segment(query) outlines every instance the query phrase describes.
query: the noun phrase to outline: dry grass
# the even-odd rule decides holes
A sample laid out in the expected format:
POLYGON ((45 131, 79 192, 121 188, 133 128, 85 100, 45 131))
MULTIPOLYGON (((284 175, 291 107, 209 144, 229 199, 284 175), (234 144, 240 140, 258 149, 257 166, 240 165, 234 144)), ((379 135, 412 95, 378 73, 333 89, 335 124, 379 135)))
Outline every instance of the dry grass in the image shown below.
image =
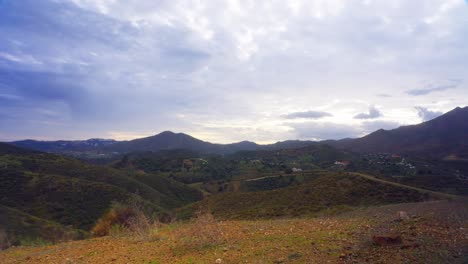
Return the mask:
POLYGON ((452 214, 463 210, 468 206, 450 202, 440 201, 427 203, 394 205, 359 209, 339 216, 314 218, 287 219, 244 221, 227 221, 219 222, 209 215, 201 214, 190 222, 172 224, 159 229, 160 240, 148 242, 132 242, 126 237, 120 238, 104 237, 106 238, 79 241, 47 247, 18 247, 0 253, 0 263, 62 263, 68 258, 75 263, 212 263, 221 258, 223 263, 410 263, 444 263, 457 264, 468 263, 468 224, 468 219, 463 214, 459 216, 463 223, 453 222, 452 214), (398 246, 378 247, 370 242, 371 237, 378 232, 391 230, 402 234, 403 243, 416 242, 421 246, 404 248, 398 246), (409 222, 395 221, 397 211, 406 211, 411 218, 409 222))
POLYGON ((178 231, 177 237, 182 243, 183 247, 191 249, 197 249, 214 246, 224 243, 226 240, 221 226, 211 213, 207 213, 197 212, 195 217, 191 221, 187 227, 178 231))
POLYGON ((158 230, 161 226, 160 222, 156 220, 152 220, 148 217, 141 211, 137 211, 135 215, 130 219, 129 227, 128 228, 133 238, 140 241, 153 241, 159 239, 158 234, 158 230))

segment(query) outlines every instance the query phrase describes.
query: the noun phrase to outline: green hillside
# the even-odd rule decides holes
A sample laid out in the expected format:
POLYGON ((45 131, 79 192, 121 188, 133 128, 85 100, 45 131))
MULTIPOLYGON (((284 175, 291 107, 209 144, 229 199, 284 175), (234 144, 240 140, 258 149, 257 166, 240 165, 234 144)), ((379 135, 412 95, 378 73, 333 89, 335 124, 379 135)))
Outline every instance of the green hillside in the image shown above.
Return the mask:
POLYGON ((215 195, 195 204, 179 210, 180 216, 185 217, 191 215, 195 210, 210 211, 217 217, 225 219, 248 219, 303 216, 311 216, 317 213, 339 211, 351 207, 379 205, 396 203, 417 202, 436 199, 447 198, 447 195, 426 191, 376 179, 370 176, 339 172, 328 172, 303 184, 269 191, 249 192, 233 192, 215 195))
MULTIPOLYGON (((131 200, 136 202, 152 213, 160 214, 168 210, 199 200, 203 197, 200 192, 175 181, 151 174, 127 172, 107 167, 86 164, 80 161, 57 155, 24 150, 5 144, 0 144, 0 204, 46 220, 56 222, 62 225, 88 231, 110 206, 112 202, 126 202, 131 200)), ((6 223, 0 223, 3 227, 6 223)))
POLYGON ((85 237, 86 233, 80 230, 65 227, 55 222, 39 218, 15 209, 1 205, 0 206, 0 232, 5 232, 8 236, 8 245, 2 245, 4 246, 24 244, 31 244, 29 245, 39 244, 45 242, 56 242, 65 241, 71 239, 77 239, 85 237))

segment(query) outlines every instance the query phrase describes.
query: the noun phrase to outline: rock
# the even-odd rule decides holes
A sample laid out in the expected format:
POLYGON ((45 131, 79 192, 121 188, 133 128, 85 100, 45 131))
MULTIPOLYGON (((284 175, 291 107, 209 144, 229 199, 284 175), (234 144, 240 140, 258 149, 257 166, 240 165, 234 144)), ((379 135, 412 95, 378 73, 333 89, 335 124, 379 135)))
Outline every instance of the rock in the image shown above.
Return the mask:
POLYGON ((372 240, 376 245, 383 246, 392 245, 401 244, 402 242, 401 236, 397 234, 383 234, 381 235, 374 235, 372 236, 372 240))
POLYGON ((408 214, 406 214, 408 213, 404 211, 400 211, 397 213, 398 219, 398 220, 403 221, 408 221, 410 218, 408 214))
POLYGON ((273 262, 276 264, 280 264, 285 263, 285 258, 279 258, 273 262))
POLYGON ((292 255, 291 253, 288 257, 289 260, 293 260, 301 258, 303 256, 299 253, 293 253, 292 255))
POLYGON ((216 259, 215 263, 217 264, 221 264, 222 263, 222 259, 218 258, 219 259, 216 259))
POLYGON ((402 244, 400 248, 403 249, 417 248, 421 246, 420 245, 418 242, 404 242, 403 245, 402 244))

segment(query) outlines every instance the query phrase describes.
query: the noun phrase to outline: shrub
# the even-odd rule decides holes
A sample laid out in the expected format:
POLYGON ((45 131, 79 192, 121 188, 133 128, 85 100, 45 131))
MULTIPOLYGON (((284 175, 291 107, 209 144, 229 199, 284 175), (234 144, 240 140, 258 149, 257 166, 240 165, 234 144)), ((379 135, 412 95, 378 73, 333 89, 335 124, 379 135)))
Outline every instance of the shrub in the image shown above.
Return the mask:
POLYGON ((110 236, 116 238, 126 236, 128 233, 128 229, 123 226, 119 224, 115 224, 110 227, 109 234, 110 236))
POLYGON ((22 237, 24 238, 20 238, 20 240, 19 244, 22 246, 27 246, 31 247, 40 246, 46 246, 53 245, 53 242, 48 240, 41 237, 22 237))
POLYGON ((156 220, 152 220, 147 217, 141 210, 137 210, 134 216, 130 218, 129 226, 128 228, 134 238, 138 240, 152 240, 157 239, 157 231, 161 224, 156 220))
POLYGON ((130 203, 130 205, 123 205, 118 203, 114 203, 110 210, 98 220, 96 224, 92 230, 92 234, 97 237, 109 235, 114 237, 131 236, 139 240, 149 240, 155 238, 155 231, 160 225, 158 221, 152 221, 136 203, 130 203))
POLYGON ((3 229, 0 229, 0 250, 1 250, 5 249, 11 246, 11 244, 7 234, 3 229))
POLYGON ((114 225, 118 225, 122 227, 128 228, 130 226, 131 218, 135 216, 136 214, 135 210, 127 206, 118 203, 114 203, 109 211, 101 217, 91 231, 94 236, 99 237, 109 235, 110 231, 114 225))
POLYGON ((184 246, 189 248, 196 249, 212 246, 218 245, 225 242, 225 239, 222 230, 221 226, 211 213, 207 213, 197 212, 195 216, 192 220, 190 225, 188 225, 188 228, 180 230, 178 234, 178 238, 183 241, 184 246))

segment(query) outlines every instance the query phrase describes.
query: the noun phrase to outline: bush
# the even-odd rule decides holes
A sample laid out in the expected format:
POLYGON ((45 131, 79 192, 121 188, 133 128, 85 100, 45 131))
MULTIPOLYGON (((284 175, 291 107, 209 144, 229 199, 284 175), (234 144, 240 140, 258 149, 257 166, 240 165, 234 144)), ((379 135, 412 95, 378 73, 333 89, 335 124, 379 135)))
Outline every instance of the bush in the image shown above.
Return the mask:
POLYGON ((127 206, 118 203, 114 203, 109 211, 101 217, 91 231, 93 235, 97 237, 106 236, 110 234, 110 230, 116 225, 127 228, 130 226, 131 218, 135 216, 136 214, 135 210, 127 206))
POLYGON ((157 231, 161 224, 156 220, 152 220, 147 217, 141 210, 137 210, 134 216, 130 218, 130 222, 128 228, 134 238, 138 240, 152 240, 157 239, 157 231))
POLYGON ((20 238, 20 243, 18 243, 22 246, 34 247, 39 246, 46 246, 53 245, 53 242, 48 240, 41 237, 22 237, 24 238, 20 238))
POLYGON ((155 231, 160 225, 158 221, 154 221, 149 218, 138 205, 134 203, 130 203, 130 205, 123 205, 118 203, 114 203, 110 210, 102 217, 97 222, 92 230, 92 234, 97 237, 109 235, 114 237, 131 236, 139 240, 149 240, 155 238, 155 231))
POLYGON ((11 244, 7 234, 3 229, 0 229, 0 250, 1 250, 5 249, 11 246, 11 244))
POLYGON ((222 229, 218 222, 211 213, 207 213, 197 212, 187 229, 183 229, 179 231, 178 235, 178 239, 183 240, 183 245, 188 248, 199 249, 205 247, 215 246, 225 242, 224 233, 223 235, 222 229))

